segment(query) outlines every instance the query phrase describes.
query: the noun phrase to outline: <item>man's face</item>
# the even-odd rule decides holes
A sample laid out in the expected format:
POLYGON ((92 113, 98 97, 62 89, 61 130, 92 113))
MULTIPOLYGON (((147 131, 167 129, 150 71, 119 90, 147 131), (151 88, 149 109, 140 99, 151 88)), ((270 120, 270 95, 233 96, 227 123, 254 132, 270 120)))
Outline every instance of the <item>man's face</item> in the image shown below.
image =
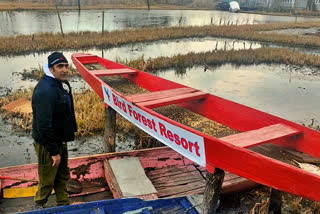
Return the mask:
POLYGON ((57 64, 56 64, 52 67, 50 69, 51 72, 56 79, 63 81, 67 80, 68 74, 69 64, 67 63, 59 63, 57 64))

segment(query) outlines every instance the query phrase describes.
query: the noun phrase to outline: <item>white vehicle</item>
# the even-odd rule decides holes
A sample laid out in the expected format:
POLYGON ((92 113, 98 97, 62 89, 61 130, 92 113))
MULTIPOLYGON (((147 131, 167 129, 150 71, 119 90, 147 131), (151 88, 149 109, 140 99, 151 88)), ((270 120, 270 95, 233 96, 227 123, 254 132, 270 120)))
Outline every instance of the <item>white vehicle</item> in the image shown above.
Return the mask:
POLYGON ((232 1, 229 3, 230 5, 229 11, 231 12, 235 12, 236 14, 236 12, 240 12, 240 7, 238 2, 236 1, 232 1))

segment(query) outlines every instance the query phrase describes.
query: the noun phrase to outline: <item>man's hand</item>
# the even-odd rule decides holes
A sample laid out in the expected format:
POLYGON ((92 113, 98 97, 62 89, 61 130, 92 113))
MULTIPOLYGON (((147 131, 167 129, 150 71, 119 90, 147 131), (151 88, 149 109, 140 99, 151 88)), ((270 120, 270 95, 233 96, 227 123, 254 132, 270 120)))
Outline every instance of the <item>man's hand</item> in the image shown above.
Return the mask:
POLYGON ((58 167, 58 165, 59 165, 61 161, 61 157, 60 154, 59 154, 55 156, 51 156, 53 160, 53 164, 52 167, 58 167))

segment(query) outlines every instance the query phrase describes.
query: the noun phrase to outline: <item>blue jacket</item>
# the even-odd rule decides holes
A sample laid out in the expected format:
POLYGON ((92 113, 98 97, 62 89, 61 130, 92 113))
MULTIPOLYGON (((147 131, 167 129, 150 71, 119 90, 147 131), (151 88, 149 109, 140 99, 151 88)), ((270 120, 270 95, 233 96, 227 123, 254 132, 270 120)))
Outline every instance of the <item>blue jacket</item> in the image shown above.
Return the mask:
POLYGON ((66 81, 67 90, 63 88, 62 82, 54 78, 45 75, 35 87, 32 98, 33 120, 32 136, 35 141, 45 146, 51 156, 59 155, 60 145, 64 142, 73 141, 75 136, 74 133, 77 132, 77 128, 74 109, 73 99, 70 84, 66 81))

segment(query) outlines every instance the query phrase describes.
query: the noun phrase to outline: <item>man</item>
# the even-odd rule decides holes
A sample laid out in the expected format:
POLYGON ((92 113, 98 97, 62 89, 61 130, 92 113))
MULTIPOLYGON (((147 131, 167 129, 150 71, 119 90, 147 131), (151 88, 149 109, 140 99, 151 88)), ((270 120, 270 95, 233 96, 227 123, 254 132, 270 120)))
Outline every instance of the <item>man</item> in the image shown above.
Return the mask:
POLYGON ((69 204, 67 189, 67 183, 70 176, 68 165, 68 154, 66 142, 74 140, 74 134, 77 130, 74 109, 73 99, 69 82, 67 81, 68 71, 68 61, 62 53, 55 52, 48 56, 48 65, 44 66, 45 75, 35 87, 32 98, 33 120, 33 126, 32 135, 35 141, 34 145, 38 159, 38 171, 39 177, 38 190, 34 199, 36 209, 43 208, 47 201, 53 189, 55 190, 57 206, 69 204))

